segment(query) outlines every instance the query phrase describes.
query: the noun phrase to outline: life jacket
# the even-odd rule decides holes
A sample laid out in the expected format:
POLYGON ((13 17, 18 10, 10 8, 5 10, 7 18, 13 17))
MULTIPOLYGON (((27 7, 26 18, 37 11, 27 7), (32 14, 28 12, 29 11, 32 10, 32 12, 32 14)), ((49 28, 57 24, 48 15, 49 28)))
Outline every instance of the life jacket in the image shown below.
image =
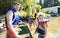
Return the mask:
MULTIPOLYGON (((10 9, 6 11, 6 13, 10 10, 12 11, 13 15, 12 21, 12 25, 17 25, 18 23, 19 17, 17 12, 14 8, 10 8, 10 9)), ((6 18, 8 17, 5 17, 5 22, 7 26, 7 19, 6 18)))
POLYGON ((44 30, 45 28, 46 25, 47 27, 47 22, 45 21, 43 21, 41 25, 40 23, 42 22, 38 22, 38 28, 44 30))

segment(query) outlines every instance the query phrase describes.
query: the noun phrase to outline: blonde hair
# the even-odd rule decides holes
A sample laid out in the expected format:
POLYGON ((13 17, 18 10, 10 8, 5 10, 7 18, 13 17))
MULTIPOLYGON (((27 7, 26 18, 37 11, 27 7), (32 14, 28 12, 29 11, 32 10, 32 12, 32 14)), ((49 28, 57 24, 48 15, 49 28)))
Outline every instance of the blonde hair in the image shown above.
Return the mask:
POLYGON ((35 8, 33 8, 32 11, 32 13, 35 13, 35 8))

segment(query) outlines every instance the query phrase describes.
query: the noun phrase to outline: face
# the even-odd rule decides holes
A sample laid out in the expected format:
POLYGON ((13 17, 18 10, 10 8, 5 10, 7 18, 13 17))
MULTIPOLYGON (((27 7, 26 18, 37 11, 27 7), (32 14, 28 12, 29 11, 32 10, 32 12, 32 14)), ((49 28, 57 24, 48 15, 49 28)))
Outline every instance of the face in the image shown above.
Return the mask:
POLYGON ((43 16, 39 16, 39 20, 43 21, 41 20, 43 20, 43 16))
POLYGON ((12 8, 14 8, 18 11, 20 7, 20 4, 16 4, 12 6, 14 7, 12 8))

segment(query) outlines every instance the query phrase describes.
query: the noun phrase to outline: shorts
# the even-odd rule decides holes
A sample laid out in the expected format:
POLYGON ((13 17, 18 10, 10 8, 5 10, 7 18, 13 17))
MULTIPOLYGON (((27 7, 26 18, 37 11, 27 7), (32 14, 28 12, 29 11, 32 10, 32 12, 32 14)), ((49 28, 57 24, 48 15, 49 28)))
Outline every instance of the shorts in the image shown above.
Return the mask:
POLYGON ((38 28, 38 33, 41 35, 45 35, 45 30, 39 29, 38 28))
POLYGON ((37 18, 32 18, 34 20, 37 18))
POLYGON ((29 23, 32 24, 33 23, 33 19, 31 18, 29 18, 29 23))
POLYGON ((44 38, 45 32, 44 30, 40 29, 38 31, 38 38, 44 38))
POLYGON ((29 18, 29 22, 30 24, 34 22, 32 21, 36 19, 35 18, 29 18))
MULTIPOLYGON (((12 32, 11 32, 9 28, 8 27, 7 32, 10 38, 16 38, 12 32)), ((15 30, 17 27, 17 26, 13 26, 15 30)), ((18 32, 17 29, 16 32, 18 32)))

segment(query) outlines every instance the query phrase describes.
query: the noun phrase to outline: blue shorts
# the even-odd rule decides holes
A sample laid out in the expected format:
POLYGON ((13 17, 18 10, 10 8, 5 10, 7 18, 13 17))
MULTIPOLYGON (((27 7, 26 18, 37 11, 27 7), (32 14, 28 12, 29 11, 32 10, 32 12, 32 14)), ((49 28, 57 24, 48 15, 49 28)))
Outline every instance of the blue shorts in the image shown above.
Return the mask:
POLYGON ((29 18, 29 22, 30 24, 33 23, 33 19, 31 18, 29 18))

